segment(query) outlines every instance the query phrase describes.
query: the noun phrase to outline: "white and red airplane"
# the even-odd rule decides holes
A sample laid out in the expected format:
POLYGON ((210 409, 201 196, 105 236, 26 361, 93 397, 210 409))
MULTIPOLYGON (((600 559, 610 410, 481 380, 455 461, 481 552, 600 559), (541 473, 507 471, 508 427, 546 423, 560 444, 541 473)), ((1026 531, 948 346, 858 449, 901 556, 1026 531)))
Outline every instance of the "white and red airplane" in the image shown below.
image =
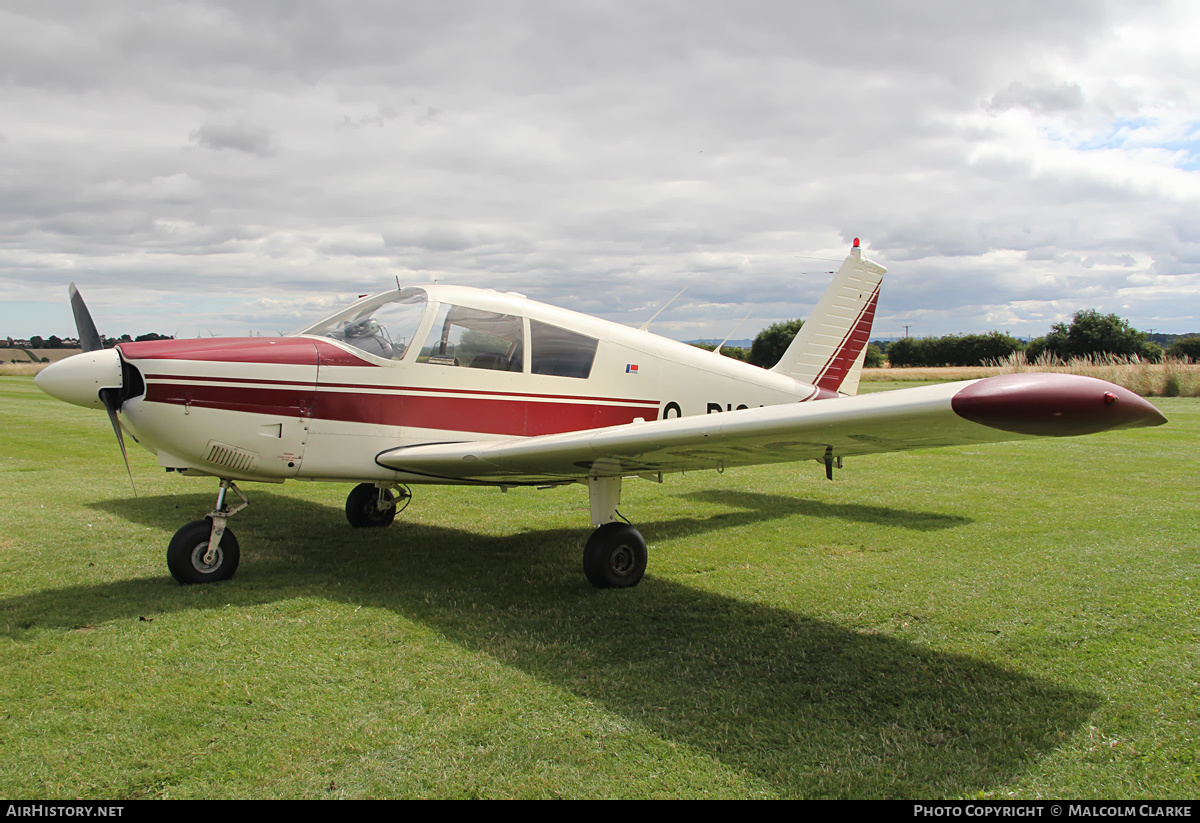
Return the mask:
POLYGON ((183 526, 170 541, 166 560, 173 576, 183 584, 230 579, 237 567, 241 550, 226 521, 248 503, 234 481, 282 482, 288 479, 356 483, 345 506, 353 527, 387 527, 411 495, 406 484, 433 483, 509 487, 581 483, 589 488, 592 532, 584 551, 584 574, 597 587, 631 587, 641 580, 648 560, 645 539, 617 513, 624 478, 639 477, 660 481, 667 473, 799 460, 823 461, 829 478, 845 456, 1036 437, 1077 435, 1167 422, 1152 404, 1124 388, 1082 376, 1029 373, 855 396, 884 268, 864 258, 857 238, 850 254, 778 365, 766 370, 640 330, 539 303, 514 293, 439 285, 401 288, 366 298, 296 333, 274 338, 220 338, 123 343, 105 350, 83 300, 71 285, 72 305, 85 352, 47 367, 36 379, 43 391, 70 403, 107 410, 124 454, 124 429, 170 472, 219 478, 217 505, 206 517, 183 526))

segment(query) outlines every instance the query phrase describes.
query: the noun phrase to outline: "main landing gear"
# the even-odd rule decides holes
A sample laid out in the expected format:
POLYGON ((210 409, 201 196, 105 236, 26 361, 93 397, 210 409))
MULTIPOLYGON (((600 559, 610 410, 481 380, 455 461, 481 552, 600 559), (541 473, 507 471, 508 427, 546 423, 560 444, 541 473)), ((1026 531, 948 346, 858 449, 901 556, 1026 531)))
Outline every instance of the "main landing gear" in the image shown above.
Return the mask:
POLYGON ((643 576, 647 565, 648 555, 646 542, 638 530, 629 524, 621 522, 609 522, 598 527, 589 538, 585 546, 583 561, 585 574, 589 582, 597 588, 621 587, 631 587, 637 584, 643 576))
MULTIPOLYGON (((644 577, 648 556, 646 542, 638 530, 630 524, 618 521, 616 511, 620 499, 621 477, 592 477, 588 481, 592 520, 598 527, 586 542, 583 561, 585 575, 590 583, 597 588, 623 588, 635 586, 644 577)), ((348 522, 355 528, 382 528, 390 525, 399 511, 403 510, 412 498, 408 488, 363 483, 356 486, 348 495, 345 508, 348 522)))
POLYGON ((390 525, 398 512, 403 510, 411 499, 411 492, 406 488, 401 487, 394 490, 388 486, 364 483, 355 487, 347 497, 345 509, 348 522, 355 528, 382 528, 390 525))
POLYGON ((589 582, 597 588, 627 588, 637 585, 641 580, 647 567, 648 555, 646 542, 638 530, 629 523, 617 521, 617 507, 620 501, 621 477, 589 477, 588 482, 592 524, 599 525, 586 542, 583 557, 584 572, 589 582))
POLYGON ((203 519, 189 523, 176 532, 169 544, 167 552, 167 563, 172 576, 182 585, 228 580, 233 576, 240 561, 240 547, 232 531, 227 528, 227 519, 248 506, 248 500, 232 481, 221 479, 216 507, 203 519), (230 507, 226 495, 230 489, 242 500, 240 504, 230 507))

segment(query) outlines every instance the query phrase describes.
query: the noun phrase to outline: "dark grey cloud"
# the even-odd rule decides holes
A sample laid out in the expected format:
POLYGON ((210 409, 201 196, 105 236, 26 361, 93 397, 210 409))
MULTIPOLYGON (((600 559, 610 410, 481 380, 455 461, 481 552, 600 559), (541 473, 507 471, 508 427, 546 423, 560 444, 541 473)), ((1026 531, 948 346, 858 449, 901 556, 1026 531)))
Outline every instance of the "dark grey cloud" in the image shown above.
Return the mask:
POLYGON ((231 149, 260 157, 272 157, 277 151, 272 133, 268 128, 239 123, 225 125, 215 124, 202 125, 189 133, 189 140, 200 147, 215 150, 231 149))

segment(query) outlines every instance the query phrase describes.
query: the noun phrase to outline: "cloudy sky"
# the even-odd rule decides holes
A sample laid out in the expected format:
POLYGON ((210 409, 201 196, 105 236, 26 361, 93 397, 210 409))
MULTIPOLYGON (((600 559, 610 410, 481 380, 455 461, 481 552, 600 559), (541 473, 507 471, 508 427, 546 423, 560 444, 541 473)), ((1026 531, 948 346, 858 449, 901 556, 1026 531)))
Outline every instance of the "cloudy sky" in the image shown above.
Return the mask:
POLYGON ((1117 313, 1141 329, 1185 333, 1200 325, 1200 4, 1089 0, 758 2, 572 0, 568 2, 7 2, 0 11, 0 336, 74 335, 66 284, 78 283, 103 333, 240 334, 292 330, 361 293, 434 281, 497 288, 638 326, 683 286, 688 288, 652 328, 675 339, 723 338, 750 312, 735 337, 749 337, 769 322, 806 315, 856 235, 888 272, 875 325, 877 337, 1000 330, 1035 336, 1082 307, 1117 313))

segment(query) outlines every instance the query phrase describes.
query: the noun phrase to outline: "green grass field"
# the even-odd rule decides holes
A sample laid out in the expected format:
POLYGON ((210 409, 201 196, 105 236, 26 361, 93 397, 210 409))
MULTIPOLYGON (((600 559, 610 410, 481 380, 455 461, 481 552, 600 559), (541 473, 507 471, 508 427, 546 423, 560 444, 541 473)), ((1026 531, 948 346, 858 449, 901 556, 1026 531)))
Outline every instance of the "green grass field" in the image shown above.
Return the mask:
POLYGON ((1196 798, 1200 786, 1197 592, 1200 399, 1159 398, 1168 426, 1058 441, 1047 440, 854 459, 829 483, 817 462, 627 482, 622 509, 651 544, 648 577, 633 591, 594 590, 580 571, 589 510, 582 486, 546 491, 413 487, 417 497, 390 530, 354 531, 341 510, 349 486, 245 484, 252 506, 231 521, 244 549, 238 576, 227 584, 182 588, 165 571, 165 547, 173 531, 212 507, 217 482, 164 474, 145 451, 131 450, 139 497, 133 498, 106 415, 64 405, 40 394, 29 377, 0 377, 0 796, 33 798, 338 797, 950 797, 1196 798))

